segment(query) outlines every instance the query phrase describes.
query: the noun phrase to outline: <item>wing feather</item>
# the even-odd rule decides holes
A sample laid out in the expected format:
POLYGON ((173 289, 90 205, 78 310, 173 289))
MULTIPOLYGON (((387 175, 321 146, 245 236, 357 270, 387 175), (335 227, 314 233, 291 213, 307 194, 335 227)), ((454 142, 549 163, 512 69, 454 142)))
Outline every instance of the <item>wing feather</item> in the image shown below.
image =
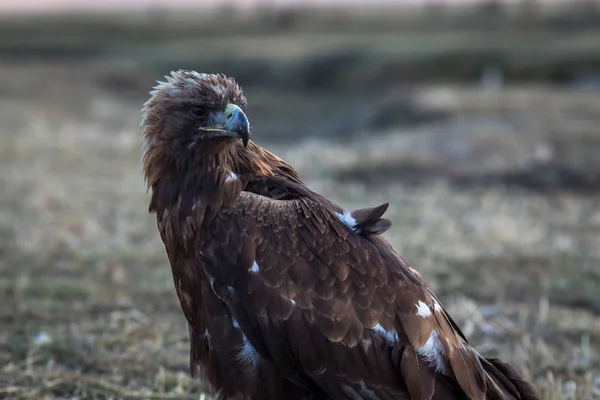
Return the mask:
MULTIPOLYGON (((301 197, 291 200, 277 200, 243 191, 232 208, 224 211, 209 228, 210 232, 203 246, 204 253, 217 256, 207 259, 206 273, 230 286, 232 295, 226 303, 233 315, 244 315, 247 321, 241 328, 262 356, 273 361, 284 373, 299 379, 297 374, 317 385, 333 399, 345 399, 342 393, 357 392, 352 382, 362 381, 368 390, 386 389, 389 393, 409 393, 413 399, 431 399, 437 387, 441 387, 435 377, 442 374, 446 380, 453 379, 470 399, 485 399, 487 387, 486 377, 478 355, 470 347, 458 329, 418 274, 379 236, 365 237, 347 228, 338 218, 334 208, 309 197, 301 197)), ((382 207, 368 217, 377 218, 385 211, 382 207)))

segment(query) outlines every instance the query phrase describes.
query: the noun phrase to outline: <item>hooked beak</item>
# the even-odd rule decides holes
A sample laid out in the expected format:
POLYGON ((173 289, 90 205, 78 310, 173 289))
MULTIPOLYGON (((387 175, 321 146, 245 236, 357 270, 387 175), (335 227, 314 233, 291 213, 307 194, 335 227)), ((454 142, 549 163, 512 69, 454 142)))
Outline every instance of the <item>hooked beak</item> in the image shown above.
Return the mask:
POLYGON ((242 140, 244 147, 247 147, 250 135, 249 122, 247 117, 240 107, 234 104, 228 104, 223 113, 217 113, 210 118, 208 122, 208 126, 198 128, 203 131, 217 133, 213 136, 225 136, 243 139, 242 140))

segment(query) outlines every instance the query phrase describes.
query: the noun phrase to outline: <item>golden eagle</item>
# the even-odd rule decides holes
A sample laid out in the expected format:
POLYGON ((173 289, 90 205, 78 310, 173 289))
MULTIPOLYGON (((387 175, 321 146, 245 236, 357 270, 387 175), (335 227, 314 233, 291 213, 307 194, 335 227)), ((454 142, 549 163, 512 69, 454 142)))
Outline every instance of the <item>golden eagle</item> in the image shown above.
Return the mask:
POLYGON ((171 264, 176 291, 189 326, 191 374, 203 373, 218 399, 383 399, 537 399, 535 392, 512 367, 495 359, 486 359, 475 351, 421 277, 380 235, 391 226, 382 216, 388 205, 348 211, 305 187, 291 165, 249 140, 251 126, 244 112, 247 100, 235 80, 228 76, 179 70, 156 85, 143 109, 143 170, 152 193, 149 211, 156 213, 158 228, 171 264))

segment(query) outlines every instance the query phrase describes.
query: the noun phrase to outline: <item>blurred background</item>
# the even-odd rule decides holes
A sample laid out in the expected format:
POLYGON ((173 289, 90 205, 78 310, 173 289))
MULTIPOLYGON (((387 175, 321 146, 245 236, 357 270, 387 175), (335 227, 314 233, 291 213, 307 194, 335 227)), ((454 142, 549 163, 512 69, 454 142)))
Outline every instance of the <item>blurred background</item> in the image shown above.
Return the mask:
POLYGON ((69 399, 160 398, 193 399, 202 394, 203 382, 189 378, 187 328, 174 291, 170 270, 153 216, 147 213, 148 201, 139 161, 140 109, 155 81, 178 68, 234 75, 246 91, 255 140, 294 165, 309 186, 348 208, 373 206, 389 200, 393 228, 385 235, 426 278, 479 352, 508 360, 533 381, 544 399, 600 399, 600 2, 586 0, 458 1, 232 1, 29 1, 1 0, 0 29, 0 398, 69 399))

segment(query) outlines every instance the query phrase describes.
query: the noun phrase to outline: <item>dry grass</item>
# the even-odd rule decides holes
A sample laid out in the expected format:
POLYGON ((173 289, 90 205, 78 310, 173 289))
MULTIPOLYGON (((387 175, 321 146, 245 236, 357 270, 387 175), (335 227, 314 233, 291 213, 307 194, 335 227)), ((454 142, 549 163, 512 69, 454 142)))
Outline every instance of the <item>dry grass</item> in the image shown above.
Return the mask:
MULTIPOLYGON (((264 103, 249 116, 257 121, 256 139, 294 164, 310 186, 349 208, 390 201, 393 226, 387 237, 425 275, 475 346, 484 354, 499 356, 517 365, 547 400, 600 398, 600 224, 598 172, 600 168, 600 98, 597 94, 536 87, 519 87, 498 91, 437 85, 415 87, 409 98, 414 107, 443 117, 422 124, 345 132, 346 136, 290 138, 294 142, 261 140, 261 126, 269 130, 269 91, 251 90, 249 102, 264 103)), ((0 382, 0 398, 22 399, 199 398, 203 383, 187 376, 187 329, 173 289, 169 267, 147 203, 139 162, 138 124, 142 93, 130 99, 96 84, 87 77, 96 71, 70 65, 0 65, 0 80, 5 83, 0 98, 0 382)), ((292 96, 284 99, 290 109, 309 100, 292 96)), ((318 114, 313 120, 315 132, 322 128, 318 114)), ((388 110, 374 112, 376 120, 388 110)))

